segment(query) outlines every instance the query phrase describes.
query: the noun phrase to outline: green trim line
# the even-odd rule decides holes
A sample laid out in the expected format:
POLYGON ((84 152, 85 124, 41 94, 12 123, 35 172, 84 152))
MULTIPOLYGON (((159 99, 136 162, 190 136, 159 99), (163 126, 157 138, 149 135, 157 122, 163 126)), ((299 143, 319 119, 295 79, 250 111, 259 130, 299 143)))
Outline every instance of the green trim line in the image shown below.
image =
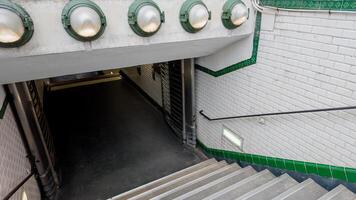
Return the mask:
POLYGON ((293 171, 308 174, 313 174, 328 178, 331 178, 344 181, 351 183, 356 183, 356 169, 354 168, 341 167, 329 165, 301 161, 291 160, 273 157, 243 153, 223 150, 210 148, 203 144, 201 141, 197 140, 197 146, 203 150, 205 154, 213 157, 227 159, 237 161, 241 161, 253 164, 261 165, 280 169, 293 171))
MULTIPOLYGON (((270 6, 279 8, 292 9, 299 9, 320 10, 337 10, 352 11, 356 11, 356 0, 260 0, 262 6, 270 6)), ((259 41, 261 21, 261 13, 258 12, 256 18, 256 24, 254 36, 252 57, 248 59, 227 67, 217 71, 214 71, 202 66, 195 64, 196 69, 209 74, 215 77, 218 77, 234 71, 251 65, 255 64, 257 60, 258 45, 259 41)))
POLYGON ((217 71, 214 71, 207 68, 199 65, 197 63, 195 66, 196 69, 209 74, 215 77, 218 77, 234 71, 251 65, 255 64, 257 60, 257 56, 259 43, 260 32, 261 26, 261 14, 259 11, 256 16, 256 22, 254 34, 253 44, 252 57, 248 59, 235 64, 222 69, 217 71))
POLYGON ((344 11, 350 10, 348 11, 356 10, 356 1, 354 0, 260 0, 262 6, 269 6, 288 9, 304 9, 323 10, 346 10, 344 11))
POLYGON ((6 109, 9 102, 9 100, 8 96, 6 96, 3 102, 2 106, 0 110, 0 119, 4 119, 3 118, 5 114, 6 109))

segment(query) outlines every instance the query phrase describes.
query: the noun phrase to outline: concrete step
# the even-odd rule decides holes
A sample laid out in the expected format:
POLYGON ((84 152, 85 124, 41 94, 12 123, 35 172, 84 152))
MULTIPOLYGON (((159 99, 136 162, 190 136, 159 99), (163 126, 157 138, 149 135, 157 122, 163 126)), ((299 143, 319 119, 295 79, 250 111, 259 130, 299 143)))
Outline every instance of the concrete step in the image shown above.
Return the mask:
POLYGON ((178 200, 200 200, 213 194, 240 181, 253 175, 257 173, 251 166, 250 166, 243 168, 236 171, 218 179, 207 184, 197 188, 189 192, 175 198, 173 199, 178 200))
POLYGON ((345 187, 346 186, 340 185, 339 186, 335 188, 317 200, 356 200, 356 195, 345 187))
POLYGON ((151 189, 159 186, 163 184, 171 181, 178 178, 194 172, 205 167, 218 162, 214 159, 210 159, 208 160, 207 160, 187 168, 174 173, 157 180, 146 184, 126 192, 112 198, 110 199, 115 200, 125 200, 151 189))
POLYGON ((311 179, 308 179, 303 182, 296 185, 283 193, 272 199, 273 200, 316 200, 327 193, 327 191, 311 179))
POLYGON ((159 200, 157 199, 164 200, 170 200, 187 193, 195 189, 203 186, 209 183, 218 179, 234 172, 240 169, 240 166, 235 163, 222 168, 195 180, 185 184, 172 190, 162 194, 152 199, 153 200, 159 200))
POLYGON ((290 188, 298 184, 298 182, 296 181, 291 177, 287 174, 283 174, 283 175, 270 181, 267 183, 243 195, 236 199, 237 200, 269 200, 284 192, 290 188))
POLYGON ((276 178, 269 170, 264 170, 247 178, 234 184, 219 191, 203 199, 206 200, 220 199, 223 200, 232 200, 237 198, 253 190, 262 185, 267 183, 272 180, 276 178))
POLYGON ((173 180, 164 184, 162 184, 159 186, 146 191, 129 199, 132 200, 146 200, 151 199, 157 196, 173 189, 180 186, 192 181, 206 174, 207 174, 224 167, 228 164, 224 161, 220 161, 222 162, 215 163, 207 166, 201 169, 194 172, 173 180))
POLYGON ((340 185, 329 192, 323 188, 311 179, 307 179, 301 183, 299 183, 287 174, 283 174, 282 176, 276 177, 267 169, 257 173, 251 166, 242 168, 236 163, 229 165, 224 161, 218 162, 214 159, 211 159, 157 180, 112 198, 110 200, 205 200, 302 200, 356 200, 356 195, 349 190, 345 186, 340 185))

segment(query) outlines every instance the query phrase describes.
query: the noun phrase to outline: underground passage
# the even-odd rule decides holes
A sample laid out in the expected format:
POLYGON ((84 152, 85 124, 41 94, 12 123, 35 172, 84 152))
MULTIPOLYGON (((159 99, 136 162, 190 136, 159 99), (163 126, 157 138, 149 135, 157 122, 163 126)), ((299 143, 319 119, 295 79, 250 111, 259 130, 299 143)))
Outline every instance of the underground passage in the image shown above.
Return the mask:
POLYGON ((70 0, 66 1, 28 0, 0 0, 0 200, 301 200, 356 200, 356 3, 352 0, 173 0, 70 0))
POLYGON ((56 91, 47 94, 49 119, 55 141, 55 145, 59 147, 57 153, 63 181, 61 188, 61 199, 106 199, 154 180, 200 162, 201 158, 192 151, 184 147, 179 139, 168 126, 161 111, 149 101, 127 80, 123 79, 111 82, 56 91))

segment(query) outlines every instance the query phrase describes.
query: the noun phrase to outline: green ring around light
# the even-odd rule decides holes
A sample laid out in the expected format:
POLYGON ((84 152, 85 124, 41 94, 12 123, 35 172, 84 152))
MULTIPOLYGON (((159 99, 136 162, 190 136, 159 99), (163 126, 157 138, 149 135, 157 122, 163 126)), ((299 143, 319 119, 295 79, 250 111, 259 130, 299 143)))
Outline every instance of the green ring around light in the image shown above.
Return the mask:
POLYGON ((232 10, 236 5, 241 4, 243 4, 247 9, 247 6, 240 0, 227 0, 223 7, 223 12, 221 17, 223 25, 228 29, 234 29, 242 25, 238 25, 238 26, 232 23, 231 18, 231 14, 232 10))
POLYGON ((165 15, 163 11, 162 13, 159 7, 154 1, 150 0, 136 0, 130 5, 128 13, 128 22, 132 30, 138 35, 144 37, 148 37, 153 35, 158 32, 161 27, 162 23, 166 22, 165 21, 165 15), (147 5, 155 7, 159 12, 160 13, 161 23, 157 30, 154 32, 146 32, 140 28, 137 22, 137 16, 139 11, 143 6, 147 6, 147 5))
POLYGON ((62 23, 64 28, 69 35, 77 40, 85 42, 86 41, 92 41, 98 39, 104 32, 107 24, 105 15, 98 5, 97 5, 93 2, 89 0, 70 0, 65 6, 62 11, 62 23), (100 18, 101 22, 101 27, 98 33, 95 35, 91 37, 84 37, 78 34, 72 29, 70 21, 70 17, 73 11, 79 7, 88 7, 92 9, 97 12, 100 18))
POLYGON ((34 31, 33 21, 32 20, 30 16, 26 11, 26 10, 19 5, 6 0, 0 0, 0 8, 6 9, 11 11, 18 15, 21 19, 24 27, 24 32, 21 38, 18 40, 14 42, 10 43, 1 43, 0 41, 0 47, 8 48, 12 48, 21 46, 25 44, 32 38, 34 31))
POLYGON ((192 26, 189 21, 189 13, 192 8, 196 5, 200 4, 204 6, 208 11, 209 15, 209 21, 211 18, 211 13, 208 9, 206 5, 200 0, 186 0, 183 4, 180 10, 180 21, 182 26, 187 32, 191 33, 195 33, 203 29, 206 25, 204 27, 197 29, 192 26))

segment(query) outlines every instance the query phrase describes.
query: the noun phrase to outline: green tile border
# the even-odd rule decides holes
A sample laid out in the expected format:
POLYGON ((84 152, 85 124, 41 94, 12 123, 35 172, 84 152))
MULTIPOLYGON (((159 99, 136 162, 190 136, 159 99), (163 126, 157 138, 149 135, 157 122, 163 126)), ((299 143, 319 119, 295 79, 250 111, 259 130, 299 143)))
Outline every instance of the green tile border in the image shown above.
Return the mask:
POLYGON ((269 6, 288 9, 303 9, 322 10, 347 10, 351 11, 356 10, 356 1, 354 0, 260 0, 261 5, 264 6, 269 6))
POLYGON ((301 173, 318 175, 323 177, 336 179, 352 183, 356 183, 356 168, 351 168, 335 166, 308 162, 279 158, 259 155, 243 153, 223 150, 210 148, 203 144, 201 141, 197 140, 197 146, 202 149, 204 153, 210 156, 220 158, 246 162, 251 164, 255 164, 260 165, 287 170, 293 171, 301 173))
POLYGON ((0 119, 4 119, 3 118, 5 114, 6 109, 9 102, 9 100, 8 96, 6 96, 3 102, 2 106, 0 110, 0 119))
MULTIPOLYGON (((352 11, 356 11, 356 0, 260 0, 262 6, 271 6, 281 8, 291 9, 328 10, 337 10, 352 11)), ((202 66, 197 64, 195 65, 196 69, 206 73, 215 77, 218 77, 234 71, 254 64, 257 62, 257 56, 260 36, 261 22, 261 14, 262 13, 258 12, 256 18, 256 22, 253 43, 253 49, 251 58, 240 62, 217 71, 214 71, 202 66)))
POLYGON ((261 14, 259 11, 256 16, 256 22, 254 34, 253 44, 252 57, 248 59, 222 69, 217 71, 214 71, 202 66, 197 64, 195 65, 195 69, 199 70, 215 77, 218 77, 234 71, 251 65, 255 64, 257 60, 257 56, 259 44, 260 31, 261 27, 261 14))

